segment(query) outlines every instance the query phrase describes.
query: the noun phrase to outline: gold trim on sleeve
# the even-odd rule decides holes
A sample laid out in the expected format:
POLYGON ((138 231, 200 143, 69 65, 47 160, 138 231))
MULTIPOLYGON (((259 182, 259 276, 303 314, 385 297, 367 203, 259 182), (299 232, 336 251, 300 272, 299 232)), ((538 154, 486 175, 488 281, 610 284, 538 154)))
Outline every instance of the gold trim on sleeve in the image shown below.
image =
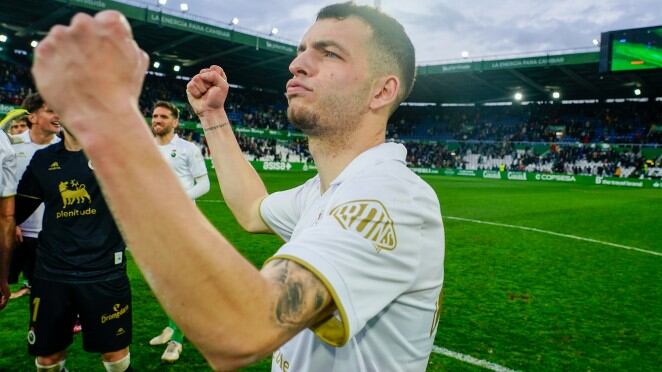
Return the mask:
POLYGON ((277 255, 271 257, 265 261, 265 265, 270 261, 276 259, 285 259, 293 261, 302 266, 314 274, 324 285, 331 295, 340 315, 341 319, 338 319, 334 316, 323 322, 310 328, 323 342, 335 347, 340 347, 346 344, 349 339, 350 330, 349 329, 349 321, 344 307, 334 288, 324 275, 307 262, 298 257, 289 255, 277 255))

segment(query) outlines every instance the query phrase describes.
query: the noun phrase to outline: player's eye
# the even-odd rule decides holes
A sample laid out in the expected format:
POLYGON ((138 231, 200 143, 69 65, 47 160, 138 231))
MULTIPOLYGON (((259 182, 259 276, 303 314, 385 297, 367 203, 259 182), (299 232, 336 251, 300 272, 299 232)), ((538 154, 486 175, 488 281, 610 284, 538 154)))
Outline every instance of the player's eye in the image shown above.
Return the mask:
POLYGON ((324 57, 333 58, 339 58, 339 56, 337 54, 327 50, 326 49, 323 53, 324 57))

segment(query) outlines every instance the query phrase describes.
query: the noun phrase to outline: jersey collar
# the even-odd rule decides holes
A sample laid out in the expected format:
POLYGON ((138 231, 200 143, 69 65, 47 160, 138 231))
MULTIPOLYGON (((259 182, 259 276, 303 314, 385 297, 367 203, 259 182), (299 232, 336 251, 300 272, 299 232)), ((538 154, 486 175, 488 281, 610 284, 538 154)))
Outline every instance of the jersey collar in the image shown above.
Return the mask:
POLYGON ((347 165, 343 170, 329 185, 336 185, 341 183, 346 179, 360 172, 369 167, 373 167, 383 162, 394 161, 400 162, 406 165, 406 157, 407 151, 404 145, 398 143, 388 142, 371 148, 360 154, 347 165))
MULTIPOLYGON (((22 144, 29 144, 33 143, 33 142, 30 135, 31 133, 31 129, 28 129, 28 130, 16 136, 20 139, 22 144)), ((57 133, 50 142, 49 145, 52 144, 58 143, 62 140, 58 137, 57 133)))
POLYGON ((162 145, 164 146, 173 144, 173 143, 179 139, 179 137, 177 133, 175 133, 171 139, 172 140, 167 143, 168 144, 162 145))
POLYGON ((31 136, 30 138, 31 129, 29 129, 24 132, 18 135, 17 137, 22 141, 21 143, 27 144, 32 143, 31 136))

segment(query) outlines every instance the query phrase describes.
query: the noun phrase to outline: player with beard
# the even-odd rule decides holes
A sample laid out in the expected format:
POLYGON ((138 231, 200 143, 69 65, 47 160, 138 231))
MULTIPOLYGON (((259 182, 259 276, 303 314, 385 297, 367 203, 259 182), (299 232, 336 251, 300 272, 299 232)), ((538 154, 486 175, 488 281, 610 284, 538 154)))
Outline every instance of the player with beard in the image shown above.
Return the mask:
MULTIPOLYGON (((177 176, 187 195, 194 200, 208 192, 210 188, 210 184, 205 163, 200 150, 196 145, 181 138, 174 131, 178 127, 179 109, 171 103, 160 101, 154 104, 151 124, 152 130, 158 145, 159 150, 177 176)), ((160 334, 149 341, 150 345, 161 345, 167 343, 167 347, 162 355, 161 359, 166 362, 172 363, 178 360, 182 351, 184 337, 181 331, 170 318, 169 323, 160 334)))
POLYGON ((411 91, 415 70, 414 48, 400 23, 373 8, 346 3, 324 7, 302 40, 290 68, 293 77, 286 86, 289 119, 306 134, 319 174, 295 189, 269 194, 259 176, 244 158, 223 108, 229 87, 224 70, 217 66, 204 69, 187 84, 188 100, 201 121, 211 150, 225 201, 245 230, 259 232, 273 231, 287 241, 259 272, 223 238, 176 186, 177 180, 169 172, 143 123, 137 102, 149 60, 133 41, 127 19, 115 12, 100 12, 95 18, 79 13, 69 26, 56 27, 38 46, 33 70, 39 90, 58 100, 67 126, 76 132, 94 163, 114 214, 146 279, 163 306, 215 369, 235 369, 273 353, 272 371, 425 371, 436 330, 443 273, 444 235, 438 199, 432 188, 406 167, 404 146, 385 142, 386 121, 411 91))

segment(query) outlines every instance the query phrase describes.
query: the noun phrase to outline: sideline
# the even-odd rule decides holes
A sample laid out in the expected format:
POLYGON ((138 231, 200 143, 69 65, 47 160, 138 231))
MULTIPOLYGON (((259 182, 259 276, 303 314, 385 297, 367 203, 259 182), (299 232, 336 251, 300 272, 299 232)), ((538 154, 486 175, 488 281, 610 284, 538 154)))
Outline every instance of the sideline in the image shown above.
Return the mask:
POLYGON ((658 252, 625 245, 608 242, 599 240, 561 233, 534 228, 522 226, 491 222, 471 219, 451 216, 445 216, 442 218, 453 220, 476 223, 523 230, 541 233, 556 236, 604 245, 629 250, 637 251, 643 253, 659 256, 662 256, 662 252, 658 252))
POLYGON ((467 355, 452 351, 448 349, 434 345, 433 344, 432 349, 433 353, 439 354, 465 362, 474 365, 488 369, 493 371, 502 372, 516 372, 516 371, 503 366, 467 355))

